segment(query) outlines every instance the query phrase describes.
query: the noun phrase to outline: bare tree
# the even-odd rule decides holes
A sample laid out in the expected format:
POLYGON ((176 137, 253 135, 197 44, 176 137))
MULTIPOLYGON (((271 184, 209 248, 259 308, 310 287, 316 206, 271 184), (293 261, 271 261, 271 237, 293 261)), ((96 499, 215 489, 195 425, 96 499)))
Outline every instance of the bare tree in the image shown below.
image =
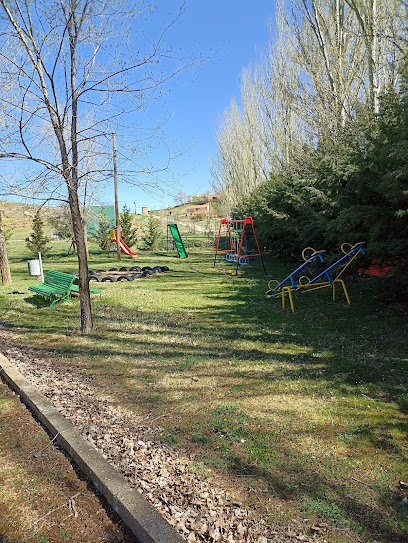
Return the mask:
POLYGON ((298 78, 297 86, 291 94, 296 97, 293 109, 311 138, 327 137, 336 138, 346 121, 352 118, 357 104, 362 97, 365 73, 362 58, 362 39, 356 32, 355 18, 345 0, 289 0, 286 4, 282 2, 278 11, 277 26, 282 26, 292 39, 290 64, 297 66, 298 78))
POLYGON ((235 100, 231 102, 230 108, 224 112, 224 117, 217 122, 217 139, 218 151, 214 156, 212 162, 212 174, 214 182, 214 190, 220 193, 221 201, 225 215, 230 216, 232 212, 243 199, 247 196, 261 183, 266 179, 269 171, 267 161, 265 143, 265 135, 261 107, 259 99, 259 82, 257 78, 257 74, 249 68, 242 71, 241 84, 241 96, 242 112, 235 100))
POLYGON ((251 190, 271 173, 281 172, 294 164, 301 165, 304 146, 314 147, 323 139, 335 139, 349 119, 353 119, 359 103, 365 101, 373 111, 378 112, 380 91, 397 84, 397 69, 405 48, 408 34, 406 22, 406 4, 398 0, 281 0, 277 3, 276 25, 271 27, 269 48, 261 57, 259 65, 244 71, 241 86, 241 107, 234 99, 217 126, 217 152, 214 158, 212 172, 215 188, 220 191, 227 212, 237 206, 245 197, 247 189, 251 190))
POLYGON ((186 193, 182 191, 178 191, 174 196, 173 198, 175 202, 181 205, 186 203, 189 199, 189 197, 186 193))
POLYGON ((364 46, 363 57, 367 75, 366 94, 370 105, 377 115, 379 111, 379 101, 380 93, 390 85, 396 85, 399 64, 402 59, 403 52, 406 48, 408 31, 407 24, 407 6, 400 0, 345 0, 356 20, 355 33, 361 39, 364 46))
POLYGON ((259 89, 263 123, 263 131, 268 164, 270 172, 278 172, 287 167, 300 152, 304 145, 310 138, 308 126, 299 110, 299 101, 304 90, 298 58, 296 39, 285 17, 282 4, 277 4, 276 29, 270 23, 270 43, 265 54, 261 55, 261 66, 260 85, 259 89))
POLYGON ((6 242, 5 229, 3 224, 1 214, 1 210, 0 212, 0 271, 0 279, 3 284, 11 284, 12 281, 10 271, 8 259, 7 255, 6 242))
MULTIPOLYGON (((0 0, 0 76, 3 87, 7 88, 4 129, 5 135, 0 146, 0 156, 27 161, 34 165, 26 173, 25 195, 39 198, 68 200, 77 250, 79 269, 79 284, 82 332, 89 332, 93 326, 88 281, 88 267, 84 223, 81 211, 80 190, 111 175, 112 167, 108 162, 108 142, 104 140, 113 132, 124 133, 124 116, 132 114, 133 132, 140 138, 143 128, 134 126, 137 120, 134 116, 145 108, 147 101, 157 97, 157 89, 172 76, 191 64, 190 60, 176 58, 164 43, 165 27, 154 41, 145 39, 142 26, 144 18, 151 9, 138 0, 130 7, 130 2, 122 0, 0 0)), ((139 144, 130 142, 128 152, 124 159, 129 165, 139 144)), ((129 167, 128 180, 136 170, 129 167)))

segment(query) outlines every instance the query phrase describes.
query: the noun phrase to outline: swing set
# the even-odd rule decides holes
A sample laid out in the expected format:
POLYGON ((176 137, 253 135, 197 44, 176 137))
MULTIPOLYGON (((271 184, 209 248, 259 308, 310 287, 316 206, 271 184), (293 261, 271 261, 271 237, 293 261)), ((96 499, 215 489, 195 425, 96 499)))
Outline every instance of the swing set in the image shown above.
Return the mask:
POLYGON ((239 265, 249 265, 251 257, 252 259, 260 256, 265 276, 266 272, 264 261, 256 234, 252 217, 246 217, 240 220, 221 219, 219 229, 216 246, 213 268, 215 267, 218 254, 225 254, 225 258, 227 262, 232 262, 236 263, 235 275, 237 275, 239 265))
POLYGON ((350 305, 350 299, 344 282, 340 277, 355 258, 364 253, 362 247, 365 242, 360 242, 353 245, 346 243, 342 244, 341 249, 343 256, 339 258, 336 262, 319 273, 312 279, 304 275, 300 277, 296 283, 295 276, 314 261, 318 260, 323 263, 325 250, 317 251, 310 247, 305 248, 302 253, 302 257, 304 261, 300 266, 286 277, 283 281, 271 280, 268 285, 269 289, 265 295, 271 299, 275 297, 282 297, 282 308, 285 309, 285 299, 287 293, 289 300, 292 312, 294 311, 292 292, 296 291, 302 293, 332 286, 333 300, 335 300, 336 284, 341 284, 348 304, 350 305), (330 272, 339 266, 342 266, 338 274, 333 279, 330 272), (270 286, 274 283, 278 284, 273 288, 270 286), (312 252, 307 256, 308 251, 312 252))

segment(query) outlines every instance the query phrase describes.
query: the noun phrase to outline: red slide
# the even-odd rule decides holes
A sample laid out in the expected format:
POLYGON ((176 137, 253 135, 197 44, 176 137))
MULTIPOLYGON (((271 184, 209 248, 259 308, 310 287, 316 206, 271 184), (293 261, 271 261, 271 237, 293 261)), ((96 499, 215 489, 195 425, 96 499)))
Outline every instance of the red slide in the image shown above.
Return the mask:
MULTIPOLYGON (((123 253, 135 259, 139 258, 139 255, 131 251, 131 250, 123 240, 121 238, 120 243, 120 248, 123 253)), ((112 243, 116 243, 116 239, 114 235, 112 230, 110 233, 110 240, 112 243)))
POLYGON ((120 247, 122 252, 127 255, 133 257, 131 258, 135 259, 139 258, 139 255, 131 251, 130 249, 125 242, 121 239, 120 242, 120 247))

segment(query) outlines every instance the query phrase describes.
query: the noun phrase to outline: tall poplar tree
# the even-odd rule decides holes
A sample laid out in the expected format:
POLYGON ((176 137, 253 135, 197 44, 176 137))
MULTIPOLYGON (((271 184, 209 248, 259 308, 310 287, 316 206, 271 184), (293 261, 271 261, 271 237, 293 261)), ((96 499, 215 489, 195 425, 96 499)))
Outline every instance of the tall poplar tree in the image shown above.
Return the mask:
POLYGON ((246 197, 243 185, 252 190, 259 185, 251 179, 260 180, 286 173, 290 176, 293 170, 301 171, 305 148, 317 149, 326 139, 334 142, 342 133, 348 122, 354 119, 361 102, 378 116, 380 93, 388 88, 398 88, 397 70, 407 43, 406 6, 398 0, 282 0, 277 3, 276 24, 272 26, 270 45, 256 66, 243 72, 241 88, 241 107, 234 99, 217 126, 217 152, 213 161, 214 188, 221 191, 222 200, 229 211, 237 207, 246 197), (257 156, 256 160, 249 161, 248 157, 257 156))

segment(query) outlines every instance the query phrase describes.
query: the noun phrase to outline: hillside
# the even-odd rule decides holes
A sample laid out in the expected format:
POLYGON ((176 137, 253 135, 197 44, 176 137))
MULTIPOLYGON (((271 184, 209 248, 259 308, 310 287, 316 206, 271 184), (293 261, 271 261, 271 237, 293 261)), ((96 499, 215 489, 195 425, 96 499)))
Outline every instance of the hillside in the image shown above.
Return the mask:
MULTIPOLYGON (((39 208, 39 206, 0 200, 0 210, 2 214, 2 220, 6 226, 15 227, 30 227, 32 224, 32 219, 39 208)), ((43 206, 41 213, 44 220, 56 214, 58 208, 55 207, 43 206)))
POLYGON ((203 195, 199 196, 195 196, 189 200, 185 203, 177 205, 171 206, 160 211, 162 215, 170 217, 175 220, 185 218, 190 215, 189 211, 196 206, 200 206, 208 204, 211 217, 214 218, 221 217, 221 207, 219 201, 217 197, 213 198, 209 198, 208 195, 203 195))
MULTIPOLYGON (((220 216, 220 203, 216 200, 209 201, 208 195, 205 195, 192 197, 187 203, 171 206, 161 210, 156 210, 152 213, 157 215, 168 222, 176 221, 189 220, 193 218, 190 210, 196 206, 209 205, 209 210, 212 220, 217 220, 220 216)), ((0 200, 0 209, 5 226, 11 228, 31 228, 33 218, 40 206, 33 204, 26 204, 0 200)), ((58 213, 59 207, 42 206, 41 213, 46 228, 48 225, 48 219, 58 213)), ((196 223, 207 219, 205 212, 203 215, 194 218, 196 223)), ((144 222, 144 218, 140 215, 134 217, 137 222, 144 222)))

